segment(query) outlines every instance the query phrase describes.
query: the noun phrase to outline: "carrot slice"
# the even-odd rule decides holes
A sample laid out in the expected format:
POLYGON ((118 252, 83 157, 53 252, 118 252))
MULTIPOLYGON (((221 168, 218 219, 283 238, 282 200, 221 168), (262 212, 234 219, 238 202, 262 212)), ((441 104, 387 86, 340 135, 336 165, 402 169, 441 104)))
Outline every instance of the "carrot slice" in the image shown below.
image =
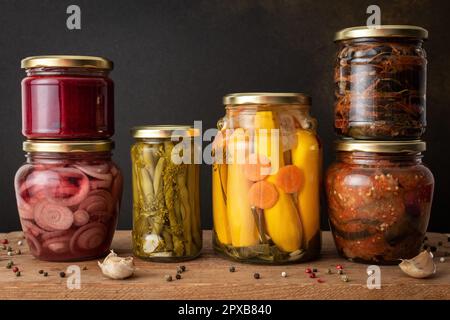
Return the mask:
POLYGON ((301 186, 302 181, 301 174, 301 170, 297 166, 293 165, 289 165, 279 168, 275 178, 275 182, 276 186, 286 193, 295 193, 299 191, 301 186))
POLYGON ((262 155, 255 154, 251 154, 248 158, 247 162, 244 166, 244 174, 248 180, 255 182, 262 180, 270 174, 271 168, 270 160, 266 156, 262 155))
POLYGON ((34 218, 37 225, 43 229, 50 231, 65 230, 69 229, 72 225, 73 221, 73 213, 69 208, 50 203, 44 200, 38 203, 34 208, 34 218))
POLYGON ((249 190, 249 195, 248 193, 250 205, 259 208, 264 209, 268 209, 272 207, 277 203, 279 196, 278 192, 273 184, 269 182, 263 180, 258 182, 257 182, 252 185, 249 190))

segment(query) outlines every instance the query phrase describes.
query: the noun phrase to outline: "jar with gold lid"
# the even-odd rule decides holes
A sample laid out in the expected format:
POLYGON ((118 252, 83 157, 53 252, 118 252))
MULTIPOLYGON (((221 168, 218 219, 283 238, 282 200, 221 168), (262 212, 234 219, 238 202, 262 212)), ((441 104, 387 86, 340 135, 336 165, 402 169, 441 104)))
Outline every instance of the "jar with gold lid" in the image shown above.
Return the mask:
POLYGON ((227 95, 223 99, 227 115, 218 121, 219 131, 215 138, 213 145, 214 162, 212 176, 213 211, 214 225, 214 247, 217 252, 238 261, 268 264, 280 264, 304 261, 318 256, 320 249, 320 225, 319 192, 321 165, 321 146, 316 131, 316 120, 309 115, 311 101, 307 95, 296 93, 238 93, 227 95))
POLYGON ((426 149, 425 141, 370 141, 342 140, 336 143, 337 159, 328 170, 326 177, 326 190, 328 202, 330 224, 338 251, 343 256, 354 261, 379 264, 397 264, 400 260, 414 257, 419 253, 427 228, 430 215, 434 186, 434 179, 432 173, 422 162, 422 153, 426 149))
POLYGON ((409 140, 420 139, 425 130, 426 124, 426 87, 427 65, 426 53, 423 44, 429 33, 421 27, 403 25, 382 25, 375 27, 356 27, 344 29, 336 33, 335 40, 339 47, 336 58, 334 74, 335 84, 335 101, 334 108, 336 132, 343 137, 348 138, 374 140, 409 140))
POLYGON ((99 57, 83 56, 51 55, 53 56, 36 56, 23 59, 21 65, 27 75, 22 81, 22 133, 29 139, 73 139, 84 140, 110 138, 114 132, 114 83, 108 76, 113 67, 113 63, 107 59, 99 57))
POLYGON ((196 257, 200 254, 202 247, 202 238, 199 193, 199 165, 194 160, 194 153, 197 147, 193 140, 200 135, 198 130, 187 126, 164 126, 144 126, 132 128, 132 135, 136 140, 131 149, 133 192, 133 252, 138 257, 154 261, 167 262, 188 260, 196 257))
POLYGON ((123 178, 120 170, 111 159, 112 142, 108 140, 98 141, 47 141, 29 140, 24 142, 23 148, 27 153, 27 161, 17 172, 15 179, 15 189, 19 216, 23 231, 32 255, 41 260, 54 261, 70 261, 92 259, 108 253, 117 222, 122 194, 123 178))

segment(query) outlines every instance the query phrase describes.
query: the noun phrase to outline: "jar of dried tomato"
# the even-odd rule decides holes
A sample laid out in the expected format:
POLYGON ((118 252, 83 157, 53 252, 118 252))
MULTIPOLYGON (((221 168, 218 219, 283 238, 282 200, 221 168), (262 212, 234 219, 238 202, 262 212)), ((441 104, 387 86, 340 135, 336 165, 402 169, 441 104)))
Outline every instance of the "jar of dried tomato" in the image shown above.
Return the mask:
POLYGON ((427 229, 433 196, 434 180, 432 173, 422 162, 422 153, 427 145, 421 141, 368 141, 344 140, 337 143, 337 160, 328 170, 326 177, 326 189, 328 201, 330 224, 338 251, 343 257, 356 261, 380 264, 391 264, 398 263, 400 259, 412 258, 418 254, 427 229))
POLYGON ((111 159, 112 142, 107 140, 101 141, 46 141, 28 140, 22 145, 27 154, 27 161, 17 172, 15 178, 15 190, 19 215, 22 228, 32 255, 41 260, 54 261, 67 261, 91 259, 105 254, 109 249, 116 226, 121 201, 123 178, 120 170, 111 159))
POLYGON ((29 139, 103 139, 111 137, 114 132, 114 87, 113 82, 108 75, 113 66, 112 62, 104 58, 87 56, 59 56, 43 56, 29 57, 22 60, 21 65, 26 71, 27 75, 22 81, 22 133, 29 139))
POLYGON ((364 27, 347 28, 336 33, 335 40, 339 46, 335 67, 335 102, 334 106, 335 118, 335 131, 342 136, 357 139, 380 140, 409 140, 420 139, 426 128, 426 71, 427 65, 426 52, 422 46, 429 33, 421 27, 398 25, 385 25, 374 28, 364 27))

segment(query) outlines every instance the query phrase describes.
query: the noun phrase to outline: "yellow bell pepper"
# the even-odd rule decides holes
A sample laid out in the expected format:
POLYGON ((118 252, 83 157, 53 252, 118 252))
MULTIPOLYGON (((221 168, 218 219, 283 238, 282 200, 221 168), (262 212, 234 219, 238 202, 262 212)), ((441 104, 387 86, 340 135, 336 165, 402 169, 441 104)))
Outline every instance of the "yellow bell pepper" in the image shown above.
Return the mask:
POLYGON ((320 230, 320 206, 319 189, 320 177, 321 155, 321 150, 317 139, 314 133, 306 130, 298 130, 296 134, 297 138, 297 146, 292 151, 292 162, 302 171, 303 183, 298 195, 300 217, 303 227, 305 245, 307 246, 309 242, 320 230))

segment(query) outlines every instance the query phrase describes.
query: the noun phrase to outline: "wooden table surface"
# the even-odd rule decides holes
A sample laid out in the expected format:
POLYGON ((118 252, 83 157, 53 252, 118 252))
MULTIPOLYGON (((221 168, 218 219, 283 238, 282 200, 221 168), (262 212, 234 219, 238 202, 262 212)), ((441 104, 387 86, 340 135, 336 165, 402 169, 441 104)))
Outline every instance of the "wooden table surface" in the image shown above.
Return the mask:
MULTIPOLYGON (((437 273, 434 277, 427 279, 414 279, 407 276, 396 266, 381 266, 381 289, 368 289, 366 284, 367 280, 367 265, 352 263, 337 257, 330 232, 323 232, 323 245, 321 258, 314 262, 285 266, 265 266, 244 264, 230 261, 215 255, 211 247, 211 231, 204 231, 204 248, 201 257, 195 260, 182 263, 187 269, 182 279, 169 282, 165 280, 166 273, 175 276, 177 264, 171 263, 154 263, 135 259, 136 269, 135 276, 126 280, 111 280, 103 277, 96 260, 77 263, 81 269, 88 268, 81 271, 81 289, 67 289, 67 278, 60 278, 58 273, 74 263, 58 263, 39 261, 30 255, 25 243, 19 247, 17 243, 23 237, 21 232, 14 232, 7 234, 0 234, 0 239, 8 238, 10 245, 14 250, 20 248, 22 254, 9 257, 4 250, 0 250, 0 299, 194 299, 450 299, 450 256, 441 263, 439 257, 450 251, 450 245, 445 234, 428 234, 430 245, 443 241, 436 255, 437 273), (315 279, 309 278, 304 270, 308 267, 319 269, 317 274, 324 282, 320 283, 315 279), (21 277, 16 277, 12 270, 5 268, 8 260, 13 260, 21 272, 21 277), (350 282, 343 282, 336 271, 336 264, 342 264, 350 282), (42 269, 50 274, 46 278, 37 272, 42 269), (260 273, 261 277, 258 281, 252 276, 256 272, 260 273), (228 270, 233 265, 237 271, 232 273, 228 270), (289 275, 284 278, 280 276, 283 271, 289 275), (332 270, 333 274, 325 274, 328 268, 332 270)), ((130 231, 117 231, 111 247, 121 256, 131 255, 131 242, 130 231)))

